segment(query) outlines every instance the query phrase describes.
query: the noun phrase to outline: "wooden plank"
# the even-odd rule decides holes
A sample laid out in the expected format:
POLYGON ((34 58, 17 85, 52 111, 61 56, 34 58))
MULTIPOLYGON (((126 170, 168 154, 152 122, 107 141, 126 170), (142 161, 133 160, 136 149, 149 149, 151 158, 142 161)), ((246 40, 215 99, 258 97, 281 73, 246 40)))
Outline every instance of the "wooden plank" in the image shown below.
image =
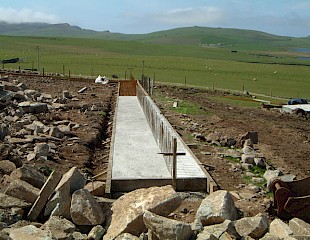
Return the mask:
POLYGON ((59 171, 53 171, 41 189, 41 190, 38 197, 30 210, 27 216, 27 219, 32 221, 36 220, 39 215, 44 207, 48 199, 54 191, 57 185, 61 179, 62 175, 59 171))
POLYGON ((177 189, 177 180, 176 182, 177 176, 177 139, 175 138, 173 138, 173 167, 172 171, 173 181, 173 186, 176 191, 177 189))
POLYGON ((120 81, 119 97, 120 96, 136 96, 136 89, 137 81, 135 80, 122 80, 124 81, 120 81))

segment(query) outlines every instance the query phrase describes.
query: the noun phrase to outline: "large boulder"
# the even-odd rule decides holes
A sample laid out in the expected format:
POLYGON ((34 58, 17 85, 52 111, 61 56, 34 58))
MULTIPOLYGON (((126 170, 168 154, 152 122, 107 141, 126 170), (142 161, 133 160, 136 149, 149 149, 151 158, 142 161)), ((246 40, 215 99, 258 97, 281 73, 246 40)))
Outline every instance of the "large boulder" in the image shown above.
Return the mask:
POLYGON ((38 171, 34 168, 29 165, 23 165, 22 167, 15 170, 10 175, 12 179, 19 179, 29 183, 30 184, 37 188, 41 188, 44 184, 46 180, 46 178, 42 173, 38 171))
POLYGON ((284 238, 288 237, 294 234, 293 233, 293 232, 288 225, 281 220, 279 219, 274 219, 270 224, 269 229, 269 233, 273 235, 277 236, 283 239, 284 238))
POLYGON ((5 209, 6 208, 11 208, 15 207, 20 208, 27 208, 31 206, 31 203, 26 202, 18 198, 4 194, 5 193, 0 193, 0 204, 1 208, 5 209))
POLYGON ((191 225, 186 223, 166 218, 147 211, 146 210, 143 216, 143 220, 150 233, 151 231, 151 235, 155 235, 157 239, 174 240, 176 239, 181 240, 185 240, 190 239, 193 235, 194 233, 191 228, 191 225))
POLYGON ((181 198, 177 194, 171 185, 160 187, 154 187, 139 189, 128 193, 124 195, 115 201, 112 207, 112 218, 110 226, 106 234, 103 239, 108 240, 113 239, 123 233, 130 233, 138 237, 142 232, 146 231, 146 227, 143 221, 143 213, 147 210, 159 215, 164 216, 168 215, 179 206, 181 202, 181 198))
POLYGON ((39 189, 34 187, 28 183, 19 179, 16 179, 10 183, 5 192, 5 194, 24 200, 27 202, 32 203, 34 203, 39 195, 40 190, 39 189))
POLYGON ((217 224, 222 223, 226 220, 238 220, 238 213, 231 195, 228 191, 220 190, 212 193, 203 200, 200 206, 197 211, 195 219, 195 228, 198 229, 202 226, 217 224))
POLYGON ((74 223, 78 225, 99 225, 103 223, 105 219, 105 218, 104 214, 100 206, 96 201, 89 191, 85 189, 81 189, 76 191, 75 191, 72 196, 71 206, 70 211, 71 217, 74 223))
POLYGON ((75 225, 73 223, 66 219, 55 216, 52 216, 49 220, 45 222, 43 226, 40 228, 43 230, 49 230, 54 238, 57 239, 61 240, 61 239, 65 240, 66 239, 70 239, 70 238, 72 234, 76 229, 75 225))
POLYGON ((259 238, 263 236, 268 231, 269 225, 269 221, 267 216, 265 215, 256 215, 258 216, 251 217, 247 217, 240 219, 236 221, 235 226, 236 230, 240 236, 245 237, 249 236, 250 237, 255 238, 259 238))
POLYGON ((298 218, 294 218, 289 221, 289 226, 291 230, 292 230, 294 235, 309 235, 310 237, 310 224, 298 218))
POLYGON ((71 219, 70 210, 71 200, 71 196, 76 190, 81 189, 85 186, 86 180, 84 176, 81 173, 76 167, 72 167, 67 173, 65 173, 55 189, 55 194, 49 201, 46 206, 44 215, 62 216, 70 220, 71 219))
POLYGON ((57 239, 53 237, 51 232, 49 231, 40 229, 33 225, 29 225, 19 228, 12 228, 9 232, 9 237, 13 239, 14 240, 55 240, 57 239))

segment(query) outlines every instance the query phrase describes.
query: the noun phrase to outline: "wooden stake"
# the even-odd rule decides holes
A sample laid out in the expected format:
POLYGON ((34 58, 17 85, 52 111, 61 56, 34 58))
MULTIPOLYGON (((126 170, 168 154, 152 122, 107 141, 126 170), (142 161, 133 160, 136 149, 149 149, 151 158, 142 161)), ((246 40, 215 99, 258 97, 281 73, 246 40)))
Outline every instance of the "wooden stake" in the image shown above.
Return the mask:
POLYGON ((172 171, 173 181, 172 183, 175 190, 177 190, 177 181, 176 183, 177 177, 177 140, 175 137, 173 140, 173 167, 172 171))

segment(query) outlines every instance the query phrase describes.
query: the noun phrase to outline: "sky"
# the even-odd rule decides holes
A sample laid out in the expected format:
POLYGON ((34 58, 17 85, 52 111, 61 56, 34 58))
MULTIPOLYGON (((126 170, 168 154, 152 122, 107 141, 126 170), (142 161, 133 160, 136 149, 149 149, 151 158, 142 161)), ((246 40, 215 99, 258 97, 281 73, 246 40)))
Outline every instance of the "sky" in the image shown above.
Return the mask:
POLYGON ((67 23, 87 29, 134 34, 147 33, 181 27, 200 26, 211 27, 234 28, 256 30, 283 36, 302 37, 310 35, 310 0, 155 0, 151 1, 143 0, 1 0, 0 7, 0 21, 13 23, 30 22, 63 23, 67 23))

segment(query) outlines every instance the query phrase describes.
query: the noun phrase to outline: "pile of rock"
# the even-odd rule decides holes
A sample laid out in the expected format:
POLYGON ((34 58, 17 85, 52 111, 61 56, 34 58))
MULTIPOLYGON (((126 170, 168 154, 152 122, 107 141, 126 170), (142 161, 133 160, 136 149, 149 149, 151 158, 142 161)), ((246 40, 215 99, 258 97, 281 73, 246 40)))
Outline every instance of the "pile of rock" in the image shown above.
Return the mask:
POLYGON ((25 84, 16 82, 16 84, 10 82, 2 81, 7 78, 1 78, 0 85, 0 101, 2 109, 0 116, 0 140, 4 142, 0 147, 0 159, 5 160, 10 160, 15 163, 18 168, 22 165, 19 159, 31 161, 34 160, 58 159, 58 154, 57 150, 59 146, 65 138, 73 141, 77 140, 71 131, 80 128, 79 124, 68 120, 51 122, 45 124, 38 120, 37 114, 47 113, 55 110, 64 109, 67 105, 56 103, 59 99, 53 99, 51 95, 28 89, 25 84))
POLYGON ((171 186, 155 187, 140 189, 130 192, 115 200, 94 196, 88 189, 84 175, 75 167, 62 175, 54 172, 47 179, 33 168, 25 165, 12 172, 8 181, 11 181, 5 193, 0 195, 1 228, 0 239, 95 239, 149 239, 153 240, 164 239, 172 240, 177 239, 257 239, 302 239, 310 234, 310 224, 295 218, 290 221, 288 225, 278 219, 270 222, 266 214, 260 214, 256 216, 240 218, 242 214, 236 207, 232 195, 224 190, 217 191, 204 198, 196 213, 195 222, 188 223, 173 219, 171 213, 180 206, 182 200, 180 196, 171 186))

